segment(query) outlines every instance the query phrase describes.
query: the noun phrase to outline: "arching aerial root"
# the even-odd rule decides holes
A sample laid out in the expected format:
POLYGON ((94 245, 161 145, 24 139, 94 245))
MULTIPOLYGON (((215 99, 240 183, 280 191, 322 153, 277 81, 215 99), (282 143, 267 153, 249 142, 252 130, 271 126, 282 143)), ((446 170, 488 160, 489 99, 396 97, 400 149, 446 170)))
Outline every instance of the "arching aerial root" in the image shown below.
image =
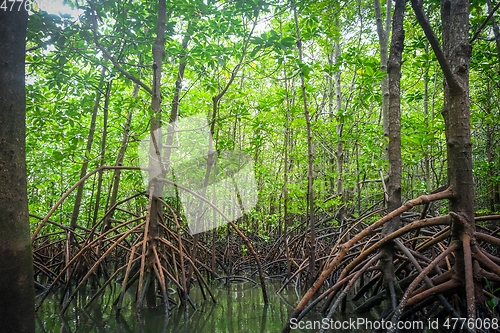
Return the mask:
MULTIPOLYGON (((196 246, 186 240, 187 234, 180 224, 175 211, 164 200, 153 195, 155 181, 150 186, 146 215, 140 216, 118 207, 121 204, 146 193, 146 191, 140 192, 113 205, 91 229, 78 226, 79 232, 56 222, 49 220, 51 216, 76 187, 83 181, 100 170, 115 169, 140 170, 133 167, 110 167, 104 166, 91 172, 79 180, 61 197, 44 218, 33 215, 41 221, 32 237, 37 273, 50 282, 36 307, 37 311, 48 295, 60 285, 65 285, 62 312, 66 311, 78 292, 90 284, 98 287, 97 291, 83 307, 88 307, 117 278, 119 273, 123 273, 121 290, 114 303, 120 313, 126 291, 137 282, 135 306, 139 315, 145 301, 155 307, 157 298, 162 298, 167 318, 170 311, 170 302, 178 303, 167 295, 168 284, 172 283, 178 288, 179 301, 188 313, 188 306, 197 309, 188 294, 188 283, 184 265, 191 265, 204 299, 209 295, 215 304, 215 299, 205 279, 196 266, 201 267, 213 274, 215 267, 210 268, 199 260, 191 258, 189 247, 196 246), (125 222, 111 219, 116 208, 135 217, 125 222), (38 236, 40 231, 48 222, 63 231, 38 236), (48 247, 51 251, 50 255, 55 262, 47 267, 46 252, 48 247), (115 268, 108 274, 109 263, 116 263, 115 268), (50 242, 50 236, 65 238, 50 242), (100 279, 103 275, 107 281, 100 285, 100 279), (103 221, 110 221, 116 226, 112 227, 103 221), (161 205, 169 210, 160 209, 161 205)), ((155 183, 167 183, 181 188, 202 200, 225 218, 231 226, 247 245, 256 262, 261 282, 264 302, 268 302, 264 282, 264 277, 260 259, 249 240, 222 212, 209 201, 199 196, 196 192, 164 179, 158 178, 155 183)), ((198 247, 203 248, 203 244, 199 243, 198 247)))
MULTIPOLYGON (((379 251, 383 245, 389 242, 395 242, 402 254, 395 256, 394 266, 399 267, 396 272, 406 271, 406 273, 417 270, 418 274, 401 298, 397 307, 384 316, 394 322, 398 321, 402 316, 404 309, 418 304, 432 296, 436 296, 446 311, 453 317, 460 316, 459 312, 448 301, 445 296, 451 292, 465 289, 467 313, 461 316, 474 320, 476 316, 478 302, 484 303, 483 293, 481 289, 486 275, 495 280, 500 279, 500 267, 495 261, 499 259, 489 254, 476 244, 476 239, 496 246, 500 245, 500 239, 493 236, 494 232, 489 235, 479 232, 467 231, 462 217, 452 212, 448 215, 413 222, 368 246, 344 267, 336 284, 328 289, 306 308, 313 295, 317 292, 329 275, 334 273, 340 268, 344 258, 349 254, 352 247, 364 238, 372 234, 387 221, 419 204, 425 204, 433 201, 452 198, 453 193, 450 188, 445 191, 429 195, 425 195, 410 201, 377 221, 343 244, 337 254, 326 266, 318 278, 300 301, 282 332, 289 332, 292 318, 301 319, 317 304, 329 294, 331 298, 343 288, 344 288, 329 312, 327 319, 331 317, 350 288, 374 262, 373 271, 378 269, 378 254, 372 255, 379 251), (426 227, 441 225, 450 225, 454 223, 463 224, 464 228, 460 240, 455 240, 447 246, 443 242, 451 235, 449 226, 418 245, 412 240, 407 240, 403 243, 414 244, 415 250, 405 246, 399 239, 414 230, 420 230, 426 227), (441 253, 430 261, 419 253, 428 250, 441 253), (474 266, 480 266, 481 270, 474 275, 474 266), (434 271, 438 274, 432 279, 427 276, 434 271), (449 269, 444 272, 440 266, 444 263, 449 269), (416 289, 423 280, 426 285, 416 289), (450 262, 454 264, 452 268, 450 262)), ((368 283, 373 286, 373 280, 368 283)), ((478 305, 484 309, 483 304, 478 305)))

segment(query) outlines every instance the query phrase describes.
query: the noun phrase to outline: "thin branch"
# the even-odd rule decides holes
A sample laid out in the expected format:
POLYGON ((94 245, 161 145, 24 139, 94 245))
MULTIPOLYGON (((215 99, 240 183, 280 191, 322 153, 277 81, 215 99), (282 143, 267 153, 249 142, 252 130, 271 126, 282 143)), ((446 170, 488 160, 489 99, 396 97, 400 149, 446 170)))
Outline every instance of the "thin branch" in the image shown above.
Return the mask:
POLYGON ((236 77, 237 74, 242 65, 246 55, 248 49, 248 45, 253 34, 253 33, 258 21, 258 14, 260 13, 257 13, 253 24, 250 32, 247 39, 244 44, 241 57, 239 62, 235 67, 232 72, 231 76, 228 82, 221 92, 216 96, 215 95, 214 100, 219 101, 225 94, 229 88, 236 77))
POLYGON ((477 39, 480 33, 484 28, 493 15, 500 7, 500 1, 492 10, 487 17, 476 31, 474 35, 469 42, 471 44, 477 39))
POLYGON ((414 10, 417 19, 431 45, 442 70, 448 84, 452 90, 463 90, 463 88, 452 71, 450 65, 447 60, 442 49, 441 45, 436 36, 423 10, 421 0, 411 0, 413 10, 414 10))
POLYGON ((107 58, 112 62, 115 68, 129 79, 140 86, 145 90, 151 95, 153 95, 153 90, 149 87, 138 78, 131 74, 121 67, 117 60, 113 57, 103 45, 99 43, 98 39, 97 24, 96 13, 94 7, 93 1, 91 0, 89 2, 91 7, 92 13, 93 32, 94 36, 93 38, 95 45, 102 51, 106 58, 107 58))
POLYGON ((63 195, 61 197, 45 217, 39 225, 33 234, 31 239, 32 243, 36 238, 38 234, 50 217, 61 204, 78 185, 89 177, 98 172, 102 170, 114 169, 127 170, 143 170, 142 168, 136 167, 111 166, 110 166, 102 166, 89 173, 83 177, 78 181, 63 195))
POLYGON ((33 51, 38 49, 42 47, 41 45, 37 45, 37 46, 30 47, 25 50, 25 52, 33 51))
MULTIPOLYGON (((446 257, 450 253, 458 247, 457 243, 453 243, 435 259, 424 269, 420 272, 416 279, 410 284, 405 293, 392 318, 392 322, 395 323, 398 321, 401 316, 403 310, 407 304, 411 299, 410 297, 412 292, 418 285, 421 281, 425 279, 432 269, 446 257)), ((435 287, 427 289, 427 292, 434 290, 435 287)), ((389 329, 389 332, 394 332, 395 324, 393 329, 389 329)), ((439 285, 441 286, 445 284, 439 285)))

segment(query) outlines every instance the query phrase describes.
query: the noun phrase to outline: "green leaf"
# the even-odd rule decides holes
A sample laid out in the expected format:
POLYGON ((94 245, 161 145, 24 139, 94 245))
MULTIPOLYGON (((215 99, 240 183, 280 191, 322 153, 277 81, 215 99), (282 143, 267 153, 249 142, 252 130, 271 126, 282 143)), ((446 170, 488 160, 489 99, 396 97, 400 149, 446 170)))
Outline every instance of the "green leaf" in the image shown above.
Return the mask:
POLYGON ((254 37, 249 41, 253 44, 258 45, 263 45, 265 43, 263 39, 258 37, 254 37))
POLYGON ((292 37, 285 37, 280 41, 281 47, 285 52, 287 48, 293 48, 295 44, 295 39, 292 37))
POLYGON ((256 55, 262 48, 261 46, 258 46, 254 47, 254 48, 250 54, 249 58, 250 56, 250 58, 254 58, 256 55))

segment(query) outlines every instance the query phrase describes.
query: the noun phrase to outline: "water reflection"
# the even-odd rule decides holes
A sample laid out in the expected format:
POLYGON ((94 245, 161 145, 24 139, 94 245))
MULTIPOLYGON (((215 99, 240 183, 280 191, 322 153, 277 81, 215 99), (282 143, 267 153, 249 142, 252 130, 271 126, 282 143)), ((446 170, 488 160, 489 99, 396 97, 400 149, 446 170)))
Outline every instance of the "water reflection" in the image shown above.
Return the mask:
MULTIPOLYGON (((260 289, 251 283, 234 283, 227 285, 212 286, 217 305, 209 300, 205 301, 199 289, 193 290, 190 295, 196 305, 197 309, 189 308, 188 314, 183 307, 172 305, 171 316, 167 319, 162 305, 155 309, 143 309, 139 318, 135 312, 136 304, 131 294, 127 295, 124 301, 122 311, 117 316, 113 303, 120 293, 120 288, 116 285, 113 290, 109 290, 87 308, 83 307, 92 296, 92 293, 81 293, 68 310, 64 316, 59 314, 61 308, 59 295, 54 295, 46 299, 43 305, 37 312, 37 332, 58 332, 62 333, 83 332, 154 333, 158 332, 167 333, 184 333, 188 332, 205 333, 251 333, 280 332, 298 301, 294 287, 283 291, 279 296, 274 293, 280 286, 280 282, 268 281, 269 305, 265 307, 260 289)), ((322 317, 318 312, 312 312, 303 320, 310 320, 321 321, 322 317)), ((354 316, 349 314, 334 320, 348 320, 354 316)), ((298 329, 291 332, 317 332, 317 330, 298 329)))

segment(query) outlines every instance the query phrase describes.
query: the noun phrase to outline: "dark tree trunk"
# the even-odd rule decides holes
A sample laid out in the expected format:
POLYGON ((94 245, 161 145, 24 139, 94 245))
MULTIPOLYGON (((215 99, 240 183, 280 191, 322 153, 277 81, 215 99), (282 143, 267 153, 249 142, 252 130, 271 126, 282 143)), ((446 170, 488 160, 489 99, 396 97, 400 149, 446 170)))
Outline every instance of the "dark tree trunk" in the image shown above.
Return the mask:
MULTIPOLYGON (((447 76, 444 85, 444 103, 442 112, 445 122, 445 127, 447 142, 448 172, 448 178, 454 193, 454 198, 450 200, 450 210, 465 217, 468 223, 465 227, 471 233, 475 231, 474 218, 474 189, 472 169, 472 149, 470 127, 469 80, 469 61, 471 53, 468 30, 469 23, 468 10, 469 4, 468 0, 448 0, 442 2, 441 14, 443 23, 443 50, 450 71, 453 76, 451 80, 447 76)), ((454 224, 452 230, 452 239, 461 239, 463 230, 458 224, 454 224)))
POLYGON ((28 14, 21 5, 21 11, 0 11, 0 48, 2 52, 0 59, 0 200, 0 331, 22 333, 35 331, 33 263, 29 224, 25 148, 25 69, 24 65, 25 53, 25 43, 28 14))
POLYGON ((469 42, 469 0, 445 0, 441 2, 442 36, 443 43, 442 48, 429 23, 423 12, 422 5, 418 0, 411 0, 418 20, 422 27, 435 53, 445 77, 444 86, 444 101, 442 113, 444 118, 447 150, 448 181, 454 197, 450 198, 450 213, 454 218, 454 222, 451 227, 451 241, 462 244, 455 253, 456 260, 453 269, 458 276, 464 279, 467 304, 467 317, 472 320, 476 318, 476 307, 483 310, 483 297, 481 282, 473 278, 471 252, 479 251, 475 245, 474 198, 474 187, 472 169, 472 148, 470 126, 469 80, 469 67, 471 52, 471 46, 469 42))
POLYGON ((484 298, 481 284, 478 280, 468 281, 472 275, 469 260, 469 248, 475 244, 475 237, 474 204, 475 198, 472 165, 472 147, 470 125, 469 78, 469 65, 471 53, 471 46, 469 42, 469 0, 448 0, 441 3, 441 13, 443 25, 443 49, 449 68, 444 70, 446 79, 444 85, 444 103, 442 112, 445 122, 445 130, 447 145, 448 180, 454 194, 450 201, 450 211, 461 217, 460 222, 453 223, 451 227, 451 241, 461 241, 463 246, 459 250, 454 269, 458 274, 465 277, 468 310, 468 318, 472 319, 476 318, 476 308, 484 310, 484 298), (453 79, 445 74, 450 71, 453 79))
MULTIPOLYGON (((424 122, 426 127, 430 126, 429 125, 429 84, 428 86, 429 78, 429 66, 430 60, 427 58, 424 73, 424 122)), ((431 146, 427 144, 424 148, 424 167, 426 187, 428 192, 430 193, 432 189, 430 173, 430 160, 429 158, 431 146)), ((426 40, 425 48, 425 52, 426 56, 429 56, 429 44, 426 40)))
MULTIPOLYGON (((492 199, 490 199, 490 206, 492 206, 491 210, 494 211, 498 210, 497 205, 500 205, 500 198, 499 183, 495 184, 491 184, 492 189, 490 189, 490 193, 492 193, 492 199)), ((500 64, 500 30, 498 25, 493 14, 490 19, 492 24, 495 38, 497 54, 498 60, 500 64)), ((493 10, 491 0, 487 0, 488 10, 490 12, 493 10)), ((498 170, 491 176, 493 177, 498 176, 498 170)), ((493 164, 495 160, 495 158, 493 155, 493 164)), ((493 136, 493 133, 490 134, 493 136)))
POLYGON ((486 152, 488 164, 488 173, 487 178, 488 190, 489 208, 490 212, 494 212, 495 210, 494 181, 494 165, 495 159, 492 147, 493 145, 493 135, 494 127, 489 119, 491 112, 491 94, 489 82, 487 84, 487 100, 486 113, 487 117, 486 130, 486 152))

